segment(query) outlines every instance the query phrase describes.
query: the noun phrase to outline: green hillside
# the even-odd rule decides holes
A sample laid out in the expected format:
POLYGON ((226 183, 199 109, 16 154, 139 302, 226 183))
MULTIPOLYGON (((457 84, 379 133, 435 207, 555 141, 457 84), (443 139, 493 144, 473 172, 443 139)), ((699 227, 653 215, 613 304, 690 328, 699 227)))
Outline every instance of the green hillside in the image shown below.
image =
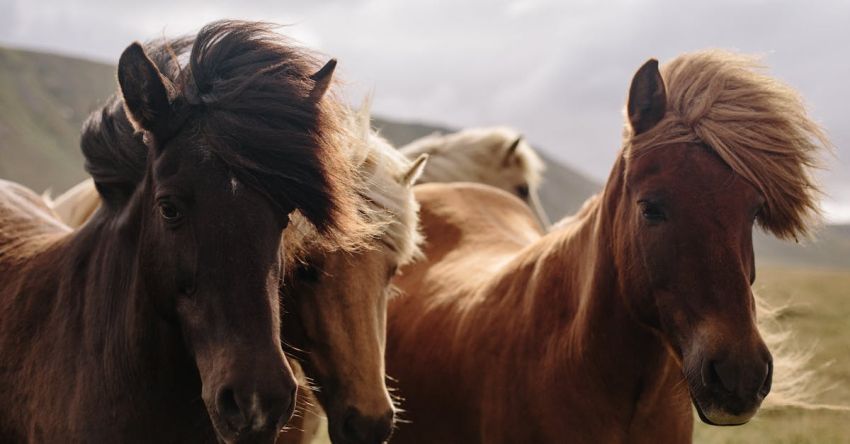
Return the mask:
POLYGON ((38 191, 53 188, 54 192, 63 190, 84 178, 83 159, 78 146, 80 127, 87 114, 113 91, 116 84, 114 66, 60 56, 33 52, 0 48, 0 177, 23 183, 38 191))

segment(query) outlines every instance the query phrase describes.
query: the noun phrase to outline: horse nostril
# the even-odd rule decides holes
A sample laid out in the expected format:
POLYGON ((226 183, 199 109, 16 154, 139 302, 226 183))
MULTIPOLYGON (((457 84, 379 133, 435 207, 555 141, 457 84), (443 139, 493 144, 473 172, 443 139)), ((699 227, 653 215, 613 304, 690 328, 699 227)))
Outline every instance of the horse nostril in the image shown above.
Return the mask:
POLYGON ((773 364, 772 358, 768 360, 766 374, 763 382, 759 391, 759 393, 762 397, 766 397, 769 393, 771 389, 772 384, 773 364))
POLYGON ((247 427, 247 421, 237 401, 235 393, 231 388, 226 387, 219 390, 216 400, 216 408, 219 415, 223 421, 235 431, 240 431, 247 427))
POLYGON ((379 425, 376 429, 376 436, 379 442, 388 441, 393 431, 394 419, 394 411, 390 408, 379 420, 379 425))
POLYGON ((711 361, 708 365, 708 380, 705 382, 710 385, 719 384, 727 391, 732 393, 735 389, 735 383, 736 377, 734 369, 732 366, 727 363, 715 361, 711 361))
POLYGON ((721 383, 720 381, 720 377, 717 372, 716 367, 716 361, 711 361, 703 365, 701 374, 702 378, 703 385, 707 387, 721 383))
POLYGON ((346 416, 343 423, 343 435, 349 440, 360 440, 362 435, 361 419, 359 414, 353 409, 351 409, 346 416))
POLYGON ((394 414, 391 410, 379 417, 373 418, 362 415, 357 409, 351 408, 345 418, 343 424, 343 435, 347 441, 372 444, 375 443, 382 443, 388 440, 392 432, 394 414))

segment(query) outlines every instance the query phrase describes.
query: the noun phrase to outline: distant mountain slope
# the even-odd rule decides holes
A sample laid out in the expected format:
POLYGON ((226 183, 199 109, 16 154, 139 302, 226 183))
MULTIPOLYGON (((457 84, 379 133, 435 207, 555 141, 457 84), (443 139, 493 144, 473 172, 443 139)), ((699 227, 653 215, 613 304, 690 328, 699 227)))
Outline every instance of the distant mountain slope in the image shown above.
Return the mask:
POLYGON ((825 225, 816 231, 816 241, 803 240, 799 244, 792 241, 781 241, 760 231, 755 233, 754 240, 757 260, 759 264, 794 266, 804 265, 821 268, 839 269, 850 270, 850 225, 825 225))
POLYGON ((38 191, 52 187, 54 191, 63 190, 84 178, 83 158, 78 147, 80 127, 87 114, 116 88, 115 70, 112 66, 61 56, 25 51, 0 48, 0 177, 24 183, 38 191))
MULTIPOLYGON (((56 195, 86 177, 78 144, 81 124, 87 115, 116 89, 115 70, 113 66, 56 55, 0 48, 0 178, 20 182, 40 192, 50 187, 56 195)), ((819 232, 819 242, 806 245, 782 242, 758 232, 755 237, 757 256, 760 263, 850 269, 850 226, 826 226, 819 232)), ((574 212, 586 198, 602 189, 602 185, 543 154, 547 167, 541 195, 544 206, 552 219, 556 220, 574 212)), ((449 128, 413 123, 404 123, 375 117, 374 124, 390 141, 399 146, 437 131, 450 132, 449 128)))

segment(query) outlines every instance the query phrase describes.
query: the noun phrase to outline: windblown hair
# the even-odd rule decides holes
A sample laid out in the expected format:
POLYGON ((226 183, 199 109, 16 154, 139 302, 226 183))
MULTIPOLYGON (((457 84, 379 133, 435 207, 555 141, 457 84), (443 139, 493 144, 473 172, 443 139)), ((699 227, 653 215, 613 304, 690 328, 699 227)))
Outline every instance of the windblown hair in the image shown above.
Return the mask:
POLYGON ((505 168, 518 168, 531 188, 539 186, 545 166, 543 162, 529 144, 522 139, 515 152, 515 163, 503 163, 507 148, 522 135, 509 127, 494 127, 492 128, 472 128, 445 135, 435 134, 414 141, 399 149, 412 160, 422 153, 429 153, 429 161, 419 181, 421 183, 466 181, 493 184, 492 175, 502 175, 505 168))
MULTIPOLYGON (((263 193, 282 209, 297 208, 324 235, 343 245, 369 229, 363 226, 356 212, 350 170, 339 148, 347 143, 343 125, 344 113, 331 90, 322 96, 315 95, 316 81, 311 77, 322 66, 313 55, 277 34, 271 24, 237 21, 219 21, 206 26, 193 38, 153 41, 146 46, 146 53, 173 85, 177 96, 170 98, 179 115, 201 138, 203 147, 222 161, 241 182, 263 193)), ((96 181, 118 179, 137 184, 143 176, 147 151, 133 133, 120 99, 113 97, 101 113, 90 118, 85 126, 82 142, 87 168, 96 181)))
POLYGON ((114 94, 101 109, 90 114, 83 125, 80 145, 85 158, 85 167, 96 183, 121 184, 129 188, 135 188, 143 179, 148 152, 140 133, 137 133, 127 117, 121 98, 114 94))
POLYGON ((642 151, 664 145, 679 143, 702 143, 713 149, 726 164, 758 189, 766 200, 765 206, 757 221, 766 231, 785 239, 808 235, 820 213, 818 206, 819 188, 812 178, 812 169, 818 166, 818 155, 821 150, 831 148, 831 144, 822 129, 808 117, 803 100, 792 88, 765 74, 762 65, 754 58, 721 51, 713 50, 681 55, 661 68, 667 91, 667 109, 665 117, 651 130, 636 136, 627 133, 627 155, 639 155, 642 151))
MULTIPOLYGON (((80 146, 86 160, 85 168, 97 183, 122 183, 133 188, 143 179, 148 152, 141 133, 136 131, 128 117, 120 94, 116 93, 109 97, 104 105, 98 110, 91 113, 83 124, 80 146)), ((145 52, 163 74, 172 77, 179 75, 181 69, 178 60, 180 54, 186 55, 191 49, 194 40, 188 36, 171 39, 160 39, 149 42, 145 45, 145 52)))
MULTIPOLYGON (((370 104, 368 98, 359 110, 346 109, 344 128, 351 136, 345 152, 354 171, 356 180, 354 186, 358 193, 357 206, 359 214, 373 230, 371 241, 384 243, 395 253, 399 265, 403 265, 420 256, 421 235, 418 230, 418 205, 406 184, 402 183, 402 177, 410 168, 413 163, 371 128, 370 104)), ((286 231, 289 259, 286 263, 301 263, 307 261, 312 254, 325 254, 330 252, 325 244, 313 242, 319 234, 296 213, 291 219, 290 228, 286 231)))

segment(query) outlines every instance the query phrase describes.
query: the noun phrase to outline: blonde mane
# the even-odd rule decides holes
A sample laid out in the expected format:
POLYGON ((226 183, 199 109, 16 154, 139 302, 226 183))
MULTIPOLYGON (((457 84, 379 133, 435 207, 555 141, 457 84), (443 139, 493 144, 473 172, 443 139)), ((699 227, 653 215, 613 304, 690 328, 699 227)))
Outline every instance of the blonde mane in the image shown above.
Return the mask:
POLYGON ((539 186, 545 166, 543 162, 531 146, 523 138, 517 147, 515 153, 516 163, 512 165, 503 163, 507 148, 522 135, 509 127, 493 127, 489 128, 472 128, 445 135, 436 134, 419 139, 399 149, 411 159, 423 153, 429 154, 429 161, 419 181, 420 183, 437 182, 455 182, 462 181, 483 183, 492 185, 499 182, 495 176, 504 174, 504 169, 510 166, 518 169, 530 187, 535 188, 539 186))
POLYGON ((655 127, 643 134, 632 136, 627 128, 627 156, 633 156, 658 146, 679 143, 703 143, 712 149, 728 166, 759 189, 766 201, 758 220, 761 227, 780 238, 786 239, 809 235, 820 214, 818 206, 819 188, 812 178, 812 169, 818 166, 818 153, 830 149, 831 145, 822 129, 810 119, 800 96, 790 87, 763 73, 764 69, 756 58, 715 50, 682 55, 663 66, 661 73, 667 89, 667 108, 665 116, 655 127))
MULTIPOLYGON (((353 136, 348 138, 351 142, 345 149, 350 164, 354 171, 358 196, 358 210, 366 225, 374 228, 372 234, 360 248, 370 248, 369 239, 382 242, 396 254, 399 265, 406 264, 421 254, 419 247, 422 239, 418 229, 418 205, 402 179, 412 165, 411 161, 371 128, 370 113, 370 103, 368 97, 359 110, 347 110, 346 130, 353 136)), ((335 249, 334 245, 319 241, 319 233, 299 212, 292 214, 290 226, 285 232, 287 239, 287 263, 305 263, 311 254, 325 254, 335 249)))

